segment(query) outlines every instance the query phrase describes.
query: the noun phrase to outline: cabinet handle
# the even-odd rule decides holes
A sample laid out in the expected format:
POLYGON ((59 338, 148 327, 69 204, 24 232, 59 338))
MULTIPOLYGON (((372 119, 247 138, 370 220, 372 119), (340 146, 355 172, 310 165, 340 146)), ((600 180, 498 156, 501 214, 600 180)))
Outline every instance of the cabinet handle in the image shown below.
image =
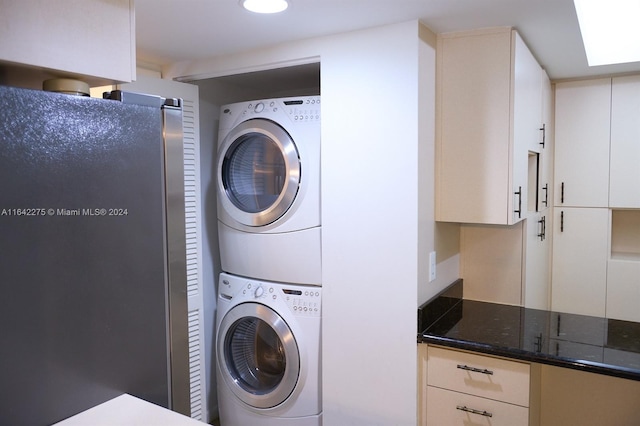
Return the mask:
POLYGON ((540 225, 540 232, 538 235, 539 238, 540 236, 541 241, 544 241, 546 236, 546 216, 543 216, 538 222, 540 225))
POLYGON ((463 364, 458 364, 457 367, 458 369, 485 374, 490 375, 494 375, 493 371, 486 369, 477 368, 468 366, 463 364))
POLYGON ((560 232, 564 232, 564 211, 561 211, 560 219, 560 232))
POLYGON ((548 206, 548 183, 544 185, 545 186, 541 189, 544 191, 544 199, 540 202, 546 206, 544 207, 548 206))
POLYGON ((565 185, 563 181, 561 184, 561 203, 564 203, 564 189, 565 185))
POLYGON ((544 122, 541 128, 538 130, 542 131, 542 141, 538 144, 542 145, 543 149, 545 148, 546 134, 546 125, 544 122))
POLYGON ((466 407, 467 406, 461 406, 459 405, 455 407, 458 410, 474 414, 481 415, 487 417, 492 417, 492 413, 489 412, 484 410, 478 410, 466 407))
POLYGON ((518 218, 521 218, 522 206, 521 207, 522 201, 522 191, 521 186, 519 186, 519 190, 517 192, 513 193, 518 196, 518 209, 513 212, 518 214, 518 218))
POLYGON ((534 347, 535 345, 535 350, 537 353, 542 352, 542 346, 543 338, 542 333, 539 333, 535 338, 534 347))

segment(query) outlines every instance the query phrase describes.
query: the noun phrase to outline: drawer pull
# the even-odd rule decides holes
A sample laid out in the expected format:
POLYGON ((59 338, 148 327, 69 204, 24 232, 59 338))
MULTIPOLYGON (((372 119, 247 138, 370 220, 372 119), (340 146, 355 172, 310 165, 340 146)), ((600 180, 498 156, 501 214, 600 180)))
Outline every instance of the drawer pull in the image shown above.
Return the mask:
POLYGON ((457 411, 458 410, 474 414, 481 415, 487 417, 492 417, 492 413, 482 410, 478 410, 469 408, 465 406, 461 406, 460 405, 456 406, 457 411))
POLYGON ((458 364, 457 367, 458 369, 485 374, 490 375, 494 375, 493 371, 487 369, 483 369, 472 367, 466 366, 468 365, 458 364))

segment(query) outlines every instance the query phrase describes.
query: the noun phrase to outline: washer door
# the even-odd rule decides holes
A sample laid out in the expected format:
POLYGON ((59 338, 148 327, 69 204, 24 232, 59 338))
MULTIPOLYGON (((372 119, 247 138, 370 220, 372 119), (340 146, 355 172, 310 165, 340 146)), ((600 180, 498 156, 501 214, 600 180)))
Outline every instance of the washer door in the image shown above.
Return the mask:
POLYGON ((284 402, 294 390, 299 378, 300 361, 297 343, 288 325, 276 312, 262 304, 248 302, 238 305, 229 311, 222 320, 219 329, 217 350, 219 367, 226 384, 241 401, 255 408, 272 408, 284 402))
POLYGON ((264 226, 277 220, 290 208, 297 194, 300 182, 300 161, 297 149, 291 137, 284 129, 274 122, 266 119, 252 119, 241 123, 227 136, 221 148, 218 164, 218 195, 222 205, 228 214, 240 223, 249 226, 264 226))

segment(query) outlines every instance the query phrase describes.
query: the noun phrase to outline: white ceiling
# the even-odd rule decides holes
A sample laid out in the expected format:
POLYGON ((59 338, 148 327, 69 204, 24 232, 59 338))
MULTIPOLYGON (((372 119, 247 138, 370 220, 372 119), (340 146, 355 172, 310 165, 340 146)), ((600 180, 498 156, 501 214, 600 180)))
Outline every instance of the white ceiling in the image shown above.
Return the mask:
POLYGON ((550 77, 555 80, 569 78, 640 71, 640 62, 614 66, 588 67, 572 0, 290 0, 291 6, 287 11, 274 15, 259 15, 248 12, 241 8, 238 0, 135 0, 136 14, 137 54, 140 61, 155 64, 160 64, 205 58, 254 49, 279 43, 417 19, 437 33, 497 26, 513 26, 518 30, 550 77))

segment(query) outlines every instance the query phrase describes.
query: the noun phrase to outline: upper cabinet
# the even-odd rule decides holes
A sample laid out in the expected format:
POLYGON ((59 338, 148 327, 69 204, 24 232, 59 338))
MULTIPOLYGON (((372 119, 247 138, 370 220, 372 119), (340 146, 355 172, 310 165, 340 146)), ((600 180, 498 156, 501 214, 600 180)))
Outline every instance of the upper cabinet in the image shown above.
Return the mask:
POLYGON ((439 35, 437 55, 436 168, 436 220, 452 222, 511 225, 525 218, 528 210, 539 210, 538 197, 530 192, 537 192, 540 168, 538 156, 542 149, 542 101, 543 87, 546 76, 517 32, 510 28, 494 28, 467 32, 439 35))
POLYGON ((93 86, 135 80, 135 21, 133 0, 29 0, 28 2, 12 1, 2 3, 0 15, 0 68, 5 76, 10 71, 21 74, 39 72, 46 76, 73 77, 81 79, 93 86))
POLYGON ((640 208, 640 76, 634 76, 616 77, 612 79, 611 110, 611 138, 610 155, 609 206, 613 208, 640 208))
POLYGON ((569 207, 608 207, 609 177, 609 148, 611 97, 611 78, 593 80, 556 83, 556 91, 555 184, 555 205, 569 207))

